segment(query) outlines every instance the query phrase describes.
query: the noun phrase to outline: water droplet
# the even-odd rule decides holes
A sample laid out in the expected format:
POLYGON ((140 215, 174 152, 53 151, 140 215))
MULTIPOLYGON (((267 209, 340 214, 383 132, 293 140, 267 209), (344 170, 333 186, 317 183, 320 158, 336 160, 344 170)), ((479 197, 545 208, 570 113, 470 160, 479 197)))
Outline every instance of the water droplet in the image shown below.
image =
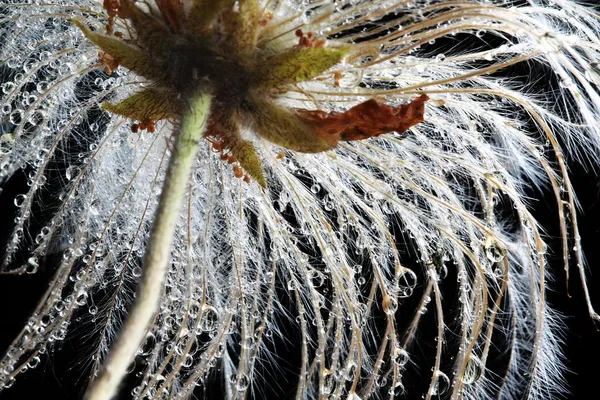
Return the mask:
POLYGON ((394 350, 394 361, 399 367, 403 367, 408 363, 409 359, 409 355, 407 351, 404 348, 400 347, 396 347, 394 350))
POLYGON ((253 337, 249 336, 242 341, 242 346, 246 349, 252 349, 254 346, 255 342, 253 337))
POLYGON ((293 280, 289 280, 287 284, 287 287, 288 291, 292 291, 296 290, 295 284, 293 280))
POLYGON ((21 195, 17 195, 14 199, 14 205, 20 208, 25 202, 27 198, 27 196, 23 194, 19 194, 21 195))
POLYGON ((6 94, 8 94, 14 90, 16 86, 14 82, 5 82, 2 87, 2 91, 6 94))
POLYGON ((463 375, 462 380, 464 384, 472 384, 476 382, 481 376, 483 372, 484 366, 480 359, 474 354, 471 354, 468 361, 463 375))
POLYGON ((235 385, 236 389, 240 392, 245 392, 250 386, 250 380, 246 374, 242 374, 238 377, 236 374, 232 374, 229 378, 229 383, 233 384, 231 385, 235 385))
POLYGON ((360 70, 347 70, 342 72, 341 78, 336 81, 339 87, 345 88, 349 88, 358 86, 362 82, 363 78, 363 72, 360 70))
POLYGON ((81 171, 81 170, 79 167, 75 166, 70 166, 66 169, 65 174, 66 178, 70 181, 71 180, 78 176, 81 171))
POLYGON ((410 297, 412 294, 417 283, 417 277, 415 273, 410 269, 406 268, 402 268, 399 270, 398 285, 398 297, 403 298, 410 297))
POLYGON ((450 387, 450 381, 447 375, 441 371, 437 371, 434 375, 433 380, 433 384, 431 393, 434 395, 440 396, 444 394, 450 387))
POLYGON ((37 272, 39 265, 38 258, 34 256, 32 257, 30 257, 27 262, 26 273, 31 274, 37 272))
POLYGON ((21 110, 15 110, 10 114, 9 119, 10 123, 14 125, 20 125, 23 119, 23 111, 21 110))
POLYGON ((88 295, 84 292, 83 292, 79 294, 76 299, 75 302, 78 306, 82 306, 86 304, 88 295))
POLYGON ((389 315, 394 315, 398 308, 398 301, 394 298, 390 296, 386 295, 383 300, 382 302, 382 306, 385 313, 389 315))
POLYGON ((313 271, 312 275, 312 279, 314 287, 317 288, 321 287, 324 283, 325 282, 325 278, 324 274, 318 271, 313 271))
POLYGON ((250 384, 250 380, 247 375, 243 374, 241 374, 237 380, 237 384, 236 387, 239 392, 243 392, 247 390, 250 384))
POLYGON ((390 396, 394 396, 394 398, 396 398, 401 395, 404 394, 405 390, 405 388, 401 381, 398 381, 397 384, 389 389, 388 393, 390 396))
POLYGON ((28 368, 34 368, 38 366, 40 362, 40 358, 36 356, 34 357, 32 357, 27 364, 28 368))
POLYGON ((210 306, 203 306, 203 312, 202 319, 200 323, 200 327, 203 331, 210 332, 214 331, 217 327, 218 317, 218 312, 214 307, 210 306))
POLYGON ((505 247, 498 241, 492 236, 488 236, 486 240, 484 245, 486 257, 493 262, 499 262, 503 260, 506 256, 507 252, 505 247))

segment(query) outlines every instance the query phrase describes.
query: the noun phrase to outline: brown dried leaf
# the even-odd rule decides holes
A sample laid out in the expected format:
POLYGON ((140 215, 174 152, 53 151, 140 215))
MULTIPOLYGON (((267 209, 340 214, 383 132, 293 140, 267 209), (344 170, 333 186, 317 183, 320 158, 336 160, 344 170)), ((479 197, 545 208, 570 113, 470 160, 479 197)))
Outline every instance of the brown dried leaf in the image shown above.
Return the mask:
POLYGON ((424 120, 424 103, 430 98, 426 95, 421 95, 410 103, 395 107, 390 106, 372 99, 357 105, 342 113, 338 112, 330 112, 298 110, 298 114, 303 122, 312 128, 318 136, 331 140, 331 138, 336 137, 344 141, 361 140, 392 132, 401 133, 424 120))

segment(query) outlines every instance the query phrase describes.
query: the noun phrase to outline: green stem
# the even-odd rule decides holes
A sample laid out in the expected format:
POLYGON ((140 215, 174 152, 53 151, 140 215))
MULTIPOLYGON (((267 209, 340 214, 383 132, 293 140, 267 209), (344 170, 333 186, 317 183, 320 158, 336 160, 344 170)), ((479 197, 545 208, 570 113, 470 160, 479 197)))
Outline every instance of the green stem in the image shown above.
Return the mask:
POLYGON ((119 386, 145 337, 160 304, 165 279, 171 260, 171 251, 174 233, 188 181, 196 157, 198 142, 202 137, 209 114, 211 95, 205 92, 193 97, 188 111, 182 118, 163 186, 148 246, 145 254, 144 267, 134 306, 128 316, 121 331, 109 353, 101 372, 91 384, 85 396, 85 400, 109 400, 116 396, 119 386))

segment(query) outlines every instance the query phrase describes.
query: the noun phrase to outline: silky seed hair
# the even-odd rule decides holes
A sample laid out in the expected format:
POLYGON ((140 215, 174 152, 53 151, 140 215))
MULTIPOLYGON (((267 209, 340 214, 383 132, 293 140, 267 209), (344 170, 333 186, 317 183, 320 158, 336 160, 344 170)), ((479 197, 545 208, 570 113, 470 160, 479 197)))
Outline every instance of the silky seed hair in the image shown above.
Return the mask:
MULTIPOLYGON (((299 46, 349 49, 343 60, 307 80, 249 94, 244 86, 227 84, 254 80, 235 59, 230 70, 211 70, 211 55, 228 26, 218 14, 212 23, 206 54, 189 53, 185 44, 156 42, 156 46, 182 46, 164 71, 168 81, 143 77, 100 51, 89 33, 106 33, 126 43, 135 43, 136 32, 129 19, 117 15, 118 1, 0 0, 1 73, 0 182, 6 188, 14 175, 25 174, 28 187, 14 197, 14 219, 6 230, 1 266, 4 273, 34 273, 43 266, 55 272, 37 306, 0 361, 0 389, 8 395, 21 376, 58 350, 64 338, 84 332, 90 344, 84 360, 86 382, 96 376, 132 302, 178 120, 176 114, 156 121, 135 121, 107 108, 147 88, 168 86, 184 104, 189 82, 199 76, 218 86, 213 113, 233 109, 225 130, 242 138, 245 152, 255 151, 261 171, 249 171, 232 136, 208 136, 202 141, 179 220, 161 306, 138 353, 128 399, 200 398, 216 380, 227 398, 260 398, 278 383, 270 381, 269 371, 292 368, 295 399, 362 399, 412 396, 476 399, 548 399, 564 392, 560 317, 546 304, 546 291, 553 274, 561 285, 565 271, 548 271, 545 236, 531 212, 531 187, 550 187, 556 199, 562 246, 552 251, 562 256, 567 277, 573 270, 581 279, 592 319, 597 319, 587 292, 578 225, 577 203, 566 164, 567 160, 598 164, 600 103, 599 85, 600 21, 595 11, 568 0, 260 1, 260 33, 251 53, 274 54, 299 46), (259 131, 269 117, 258 104, 273 102, 296 114, 321 112, 332 117, 373 99, 395 110, 424 95, 424 121, 403 132, 392 132, 364 140, 340 141, 328 151, 302 152, 266 139, 259 131), (541 92, 510 74, 522 65, 541 69, 556 88, 541 92), (434 318, 433 358, 418 357, 427 318, 434 318), (296 350, 299 361, 291 368, 278 355, 285 343, 296 350), (427 372, 428 384, 419 390, 404 378, 415 371, 427 372), (504 365, 494 367, 489 355, 498 349, 506 354, 504 365), (455 280, 453 293, 444 293, 447 278, 455 280)), ((129 1, 167 26, 178 26, 164 11, 167 1, 129 1)), ((184 0, 177 2, 187 14, 203 1, 184 0)), ((236 11, 241 2, 217 1, 236 11)), ((280 126, 282 137, 292 129, 280 126)))

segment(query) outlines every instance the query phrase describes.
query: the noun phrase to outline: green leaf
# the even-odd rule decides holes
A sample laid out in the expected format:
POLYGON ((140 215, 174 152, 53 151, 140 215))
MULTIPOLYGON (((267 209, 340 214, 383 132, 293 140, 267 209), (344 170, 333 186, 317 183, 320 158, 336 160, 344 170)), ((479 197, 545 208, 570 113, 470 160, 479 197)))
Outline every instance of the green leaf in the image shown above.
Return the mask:
POLYGON ((151 88, 135 94, 117 104, 105 103, 102 106, 103 109, 112 113, 117 114, 136 121, 156 121, 175 117, 181 115, 181 105, 180 100, 174 92, 151 88))
POLYGON ((294 111, 282 106, 276 104, 269 100, 255 95, 249 99, 252 116, 256 122, 258 135, 271 142, 278 145, 291 150, 307 153, 316 153, 326 151, 334 148, 337 144, 338 136, 329 138, 320 134, 304 123, 294 111))
POLYGON ((312 48, 308 48, 294 47, 282 53, 272 55, 265 60, 258 62, 255 68, 255 73, 258 78, 258 85, 269 87, 274 87, 289 83, 308 81, 320 75, 327 70, 339 63, 349 51, 349 47, 333 48, 318 47, 312 48))
POLYGON ((263 173, 262 163, 252 143, 241 139, 234 142, 230 149, 231 153, 237 160, 242 168, 259 184, 263 187, 266 187, 266 180, 263 173))
POLYGON ((78 20, 73 19, 72 22, 82 31, 86 38, 108 54, 121 65, 138 74, 149 79, 165 80, 163 69, 156 65, 151 57, 147 54, 139 49, 128 44, 114 37, 96 33, 78 20))

